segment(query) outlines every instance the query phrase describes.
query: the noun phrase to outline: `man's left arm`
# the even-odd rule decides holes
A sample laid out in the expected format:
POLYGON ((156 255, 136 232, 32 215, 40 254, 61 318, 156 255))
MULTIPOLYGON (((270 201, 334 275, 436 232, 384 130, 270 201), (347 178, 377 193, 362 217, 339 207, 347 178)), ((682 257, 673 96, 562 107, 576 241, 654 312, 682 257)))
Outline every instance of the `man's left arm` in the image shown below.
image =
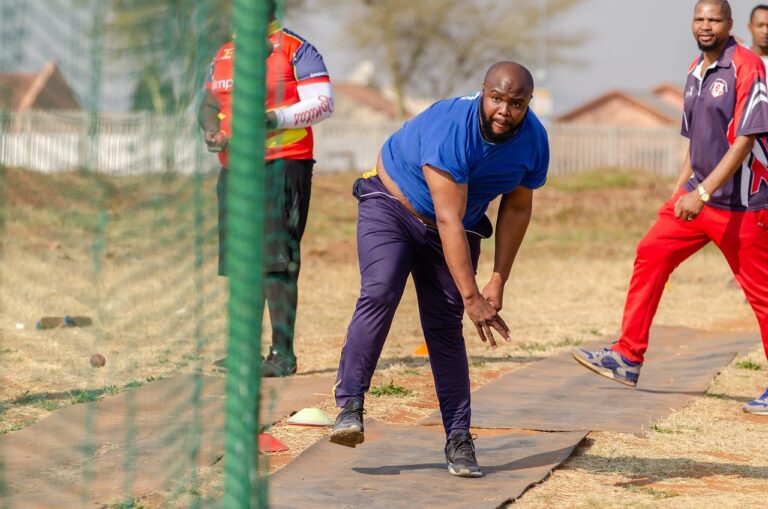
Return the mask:
POLYGON ((332 115, 334 104, 333 93, 329 75, 323 59, 317 49, 308 42, 304 42, 296 51, 292 58, 292 66, 297 82, 298 101, 291 105, 267 111, 267 128, 287 129, 308 127, 316 124, 332 115))
POLYGON ((519 185, 511 192, 502 196, 496 223, 496 230, 494 264, 493 272, 489 281, 482 291, 483 295, 497 311, 502 309, 504 287, 509 277, 511 269, 528 227, 532 212, 533 190, 519 185))
MULTIPOLYGON (((729 149, 713 170, 700 184, 705 192, 711 195, 733 176, 753 149, 756 137, 768 132, 768 91, 766 87, 765 67, 760 59, 750 52, 746 51, 744 56, 739 57, 739 53, 734 56, 734 62, 739 58, 736 72, 734 116, 728 127, 733 129, 734 139, 729 149)), ((690 220, 697 216, 704 207, 698 188, 680 197, 675 206, 675 216, 684 220, 690 220)))
POLYGON ((305 84, 300 82, 297 87, 299 101, 288 106, 268 111, 267 128, 287 129, 308 127, 316 124, 332 115, 334 103, 332 88, 330 81, 321 81, 305 84))

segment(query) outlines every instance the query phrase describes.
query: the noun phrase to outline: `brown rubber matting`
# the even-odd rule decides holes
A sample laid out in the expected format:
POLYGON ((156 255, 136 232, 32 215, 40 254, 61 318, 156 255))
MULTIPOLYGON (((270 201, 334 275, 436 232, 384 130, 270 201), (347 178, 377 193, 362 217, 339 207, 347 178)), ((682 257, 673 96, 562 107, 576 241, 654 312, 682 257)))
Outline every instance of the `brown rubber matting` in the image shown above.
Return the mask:
MULTIPOLYGON (((197 404, 193 402, 195 384, 192 375, 183 375, 156 382, 91 403, 65 407, 39 422, 20 431, 0 436, 0 478, 6 483, 5 490, 0 489, 0 508, 7 509, 104 507, 98 504, 124 500, 134 494, 144 494, 167 487, 186 478, 192 465, 212 465, 224 454, 224 378, 202 377, 197 404), (199 450, 192 458, 193 449, 199 450)), ((315 405, 330 396, 332 378, 292 377, 263 380, 263 422, 272 423, 304 407, 315 405)))
POLYGON ((366 426, 366 442, 354 449, 332 444, 326 440, 319 441, 269 479, 270 507, 274 509, 350 509, 354 508, 383 509, 406 507, 410 509, 427 508, 494 508, 518 497, 530 486, 542 480, 558 465, 568 458, 582 439, 586 436, 585 432, 553 433, 480 430, 476 444, 477 456, 485 475, 481 478, 464 479, 452 476, 447 471, 443 449, 446 442, 441 427, 397 426, 367 421, 366 426))
MULTIPOLYGON (((719 371, 730 363, 737 353, 743 353, 760 344, 759 334, 749 332, 707 332, 683 328, 657 327, 651 330, 651 340, 637 389, 630 388, 593 373, 576 362, 569 352, 558 354, 503 376, 472 393, 472 426, 480 428, 499 428, 559 431, 587 430, 642 434, 657 420, 686 405, 692 398, 703 394, 719 371)), ((422 424, 441 425, 439 410, 424 420, 422 424)), ((608 345, 604 340, 581 346, 586 349, 595 349, 608 345)))

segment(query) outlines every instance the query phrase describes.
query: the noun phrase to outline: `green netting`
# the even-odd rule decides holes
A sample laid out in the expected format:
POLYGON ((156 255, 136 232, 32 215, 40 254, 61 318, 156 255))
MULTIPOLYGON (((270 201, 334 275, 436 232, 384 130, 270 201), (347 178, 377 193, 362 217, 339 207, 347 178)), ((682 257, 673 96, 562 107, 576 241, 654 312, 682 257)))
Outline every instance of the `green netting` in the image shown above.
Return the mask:
POLYGON ((247 0, 0 0, 0 317, 0 508, 57 507, 265 507, 266 479, 255 442, 260 427, 258 409, 272 403, 259 400, 263 286, 265 92, 264 88, 268 1, 247 0), (238 53, 227 219, 228 278, 218 276, 217 180, 221 165, 206 149, 197 116, 211 59, 236 29, 238 53))

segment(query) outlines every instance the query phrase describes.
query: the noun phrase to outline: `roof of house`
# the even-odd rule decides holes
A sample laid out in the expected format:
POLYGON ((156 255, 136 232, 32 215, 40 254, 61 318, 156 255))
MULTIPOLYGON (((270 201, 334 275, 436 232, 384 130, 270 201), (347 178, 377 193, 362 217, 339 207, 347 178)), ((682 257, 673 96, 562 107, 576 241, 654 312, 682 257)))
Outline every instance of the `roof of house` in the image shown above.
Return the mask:
POLYGON ((35 78, 35 74, 29 73, 0 73, 0 108, 5 109, 16 110, 18 106, 22 101, 35 78))
POLYGON ((663 92, 670 92, 680 96, 682 99, 683 95, 683 85, 676 85, 672 83, 661 83, 652 89, 653 94, 660 94, 663 92))
POLYGON ((80 109, 80 105, 72 89, 66 81, 58 67, 54 62, 49 62, 37 73, 0 73, 0 109, 6 109, 16 111, 23 111, 34 108, 47 109, 80 109))
POLYGON ((334 83, 333 88, 334 94, 346 96, 372 109, 380 112, 393 119, 397 118, 397 106, 395 102, 387 98, 383 95, 375 88, 365 85, 353 83, 334 83))
POLYGON ((674 90, 678 91, 676 86, 669 84, 663 84, 648 92, 617 90, 611 90, 577 107, 558 116, 555 120, 565 122, 572 120, 586 112, 612 100, 622 100, 655 116, 665 122, 672 124, 680 121, 682 110, 659 96, 661 92, 674 90))

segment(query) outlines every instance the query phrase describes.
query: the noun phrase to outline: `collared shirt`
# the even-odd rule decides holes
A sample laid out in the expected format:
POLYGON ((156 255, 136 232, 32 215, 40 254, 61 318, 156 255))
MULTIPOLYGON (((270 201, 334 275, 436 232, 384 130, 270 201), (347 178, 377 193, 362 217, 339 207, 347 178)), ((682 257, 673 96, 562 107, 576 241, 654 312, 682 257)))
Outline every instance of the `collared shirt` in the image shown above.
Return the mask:
POLYGON ((519 185, 532 189, 542 186, 546 181, 549 159, 549 147, 547 133, 535 114, 529 109, 517 131, 508 141, 496 144, 485 141, 480 131, 479 116, 481 97, 479 93, 474 95, 443 100, 436 103, 406 123, 386 141, 382 149, 382 161, 385 169, 408 200, 418 212, 432 221, 436 221, 433 201, 423 173, 423 165, 429 165, 448 173, 456 183, 467 184, 467 204, 463 223, 465 228, 472 228, 482 219, 490 202, 500 195, 511 192, 519 185))
MULTIPOLYGON (((266 110, 288 106, 299 102, 298 86, 318 82, 330 82, 329 75, 320 53, 308 42, 290 30, 274 26, 268 38, 273 48, 266 62, 266 110)), ((235 41, 230 41, 219 49, 212 62, 205 86, 218 101, 220 108, 220 128, 231 136, 232 104, 232 96, 234 73, 235 41)), ((266 160, 282 159, 313 159, 313 139, 311 127, 304 128, 278 129, 268 133, 266 144, 266 160)), ((228 162, 228 150, 218 154, 222 166, 226 167, 228 162)))
POLYGON ((768 130, 768 96, 765 67, 760 57, 731 38, 717 61, 705 70, 702 78, 703 55, 699 56, 690 66, 685 89, 684 112, 682 126, 682 135, 690 138, 690 157, 694 176, 686 185, 686 189, 691 191, 710 174, 719 163, 738 136, 758 135, 753 151, 745 160, 733 177, 712 194, 709 204, 716 208, 738 211, 762 209, 768 207, 768 140, 764 137, 768 130))

